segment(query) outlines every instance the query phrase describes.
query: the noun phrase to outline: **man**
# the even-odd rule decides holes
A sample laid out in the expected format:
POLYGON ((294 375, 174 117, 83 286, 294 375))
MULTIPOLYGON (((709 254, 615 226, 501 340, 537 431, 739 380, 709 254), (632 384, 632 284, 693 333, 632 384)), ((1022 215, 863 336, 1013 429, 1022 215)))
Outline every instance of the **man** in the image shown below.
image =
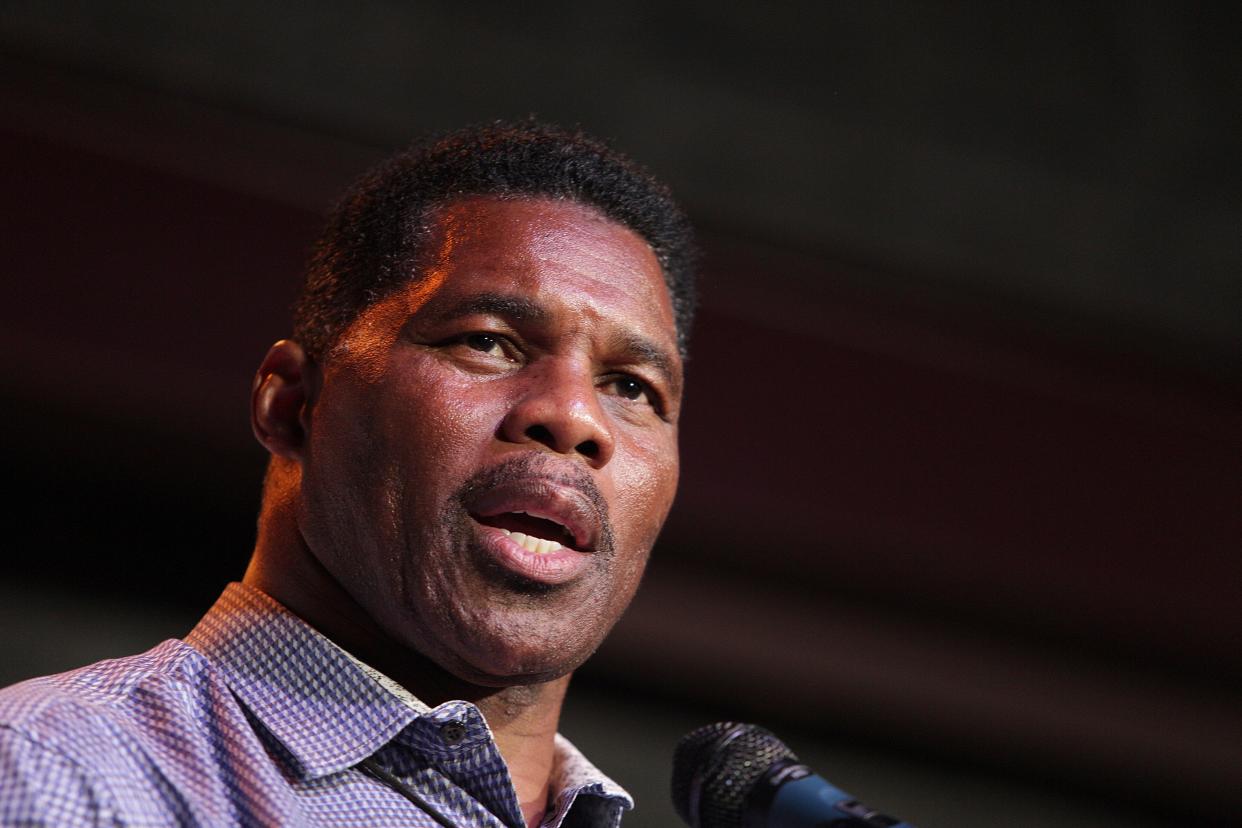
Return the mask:
POLYGON ((682 363, 692 307, 692 252, 687 223, 660 183, 592 138, 530 123, 464 131, 402 153, 354 186, 320 238, 295 315, 294 338, 273 345, 256 375, 251 408, 254 433, 271 454, 254 554, 242 584, 233 584, 186 639, 166 642, 148 653, 24 683, 0 694, 0 819, 7 824, 303 824, 499 826, 617 825, 630 800, 555 732, 569 676, 595 649, 629 602, 675 494, 682 363))

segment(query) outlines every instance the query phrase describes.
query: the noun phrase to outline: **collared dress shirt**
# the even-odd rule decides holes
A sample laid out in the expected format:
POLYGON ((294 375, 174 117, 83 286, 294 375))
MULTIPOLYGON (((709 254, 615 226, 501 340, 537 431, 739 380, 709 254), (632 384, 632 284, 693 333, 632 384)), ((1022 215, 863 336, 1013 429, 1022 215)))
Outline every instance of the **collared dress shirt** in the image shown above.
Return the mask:
MULTIPOLYGON (((360 663, 264 593, 233 583, 185 640, 170 640, 141 655, 107 661, 63 674, 30 680, 0 692, 0 825, 96 826, 243 825, 524 828, 511 777, 480 711, 470 703, 453 700, 431 710, 381 674, 360 663)), ((623 811, 633 806, 629 796, 558 734, 550 805, 543 826, 618 826, 623 811)))

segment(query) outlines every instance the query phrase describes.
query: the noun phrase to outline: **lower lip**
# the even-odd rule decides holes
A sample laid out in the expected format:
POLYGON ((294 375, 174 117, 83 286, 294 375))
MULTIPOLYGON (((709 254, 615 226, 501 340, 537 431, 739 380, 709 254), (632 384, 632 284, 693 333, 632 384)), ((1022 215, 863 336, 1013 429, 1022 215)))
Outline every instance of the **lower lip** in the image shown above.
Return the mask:
POLYGON ((590 564, 591 555, 565 547, 546 553, 531 552, 511 539, 500 529, 479 524, 485 549, 495 561, 508 571, 532 581, 548 585, 557 585, 567 583, 582 574, 590 564))

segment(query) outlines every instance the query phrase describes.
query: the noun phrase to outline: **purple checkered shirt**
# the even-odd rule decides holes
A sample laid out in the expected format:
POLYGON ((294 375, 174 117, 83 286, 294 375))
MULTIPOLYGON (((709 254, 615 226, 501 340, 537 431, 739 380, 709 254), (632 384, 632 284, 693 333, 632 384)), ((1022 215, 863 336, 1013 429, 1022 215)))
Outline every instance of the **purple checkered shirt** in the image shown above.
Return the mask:
MULTIPOLYGON (((431 709, 386 689, 367 669, 268 596, 243 584, 231 584, 186 640, 170 640, 141 655, 104 662, 59 675, 29 680, 0 692, 0 824, 73 826, 258 825, 451 826, 521 828, 524 824, 509 772, 477 707, 455 700, 431 709), (388 774, 397 784, 379 781, 388 774)), ((551 803, 543 827, 616 826, 632 801, 558 734, 551 803)))

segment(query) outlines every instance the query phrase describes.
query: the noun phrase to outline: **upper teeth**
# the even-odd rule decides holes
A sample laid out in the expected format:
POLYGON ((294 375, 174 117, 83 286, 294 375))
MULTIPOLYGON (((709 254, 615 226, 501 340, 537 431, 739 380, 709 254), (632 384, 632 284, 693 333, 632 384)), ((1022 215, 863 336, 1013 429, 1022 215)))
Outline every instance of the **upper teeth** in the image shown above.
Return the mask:
POLYGON ((543 539, 520 532, 516 532, 501 528, 502 532, 512 540, 532 553, 543 554, 555 551, 562 548, 562 544, 553 540, 543 539))

